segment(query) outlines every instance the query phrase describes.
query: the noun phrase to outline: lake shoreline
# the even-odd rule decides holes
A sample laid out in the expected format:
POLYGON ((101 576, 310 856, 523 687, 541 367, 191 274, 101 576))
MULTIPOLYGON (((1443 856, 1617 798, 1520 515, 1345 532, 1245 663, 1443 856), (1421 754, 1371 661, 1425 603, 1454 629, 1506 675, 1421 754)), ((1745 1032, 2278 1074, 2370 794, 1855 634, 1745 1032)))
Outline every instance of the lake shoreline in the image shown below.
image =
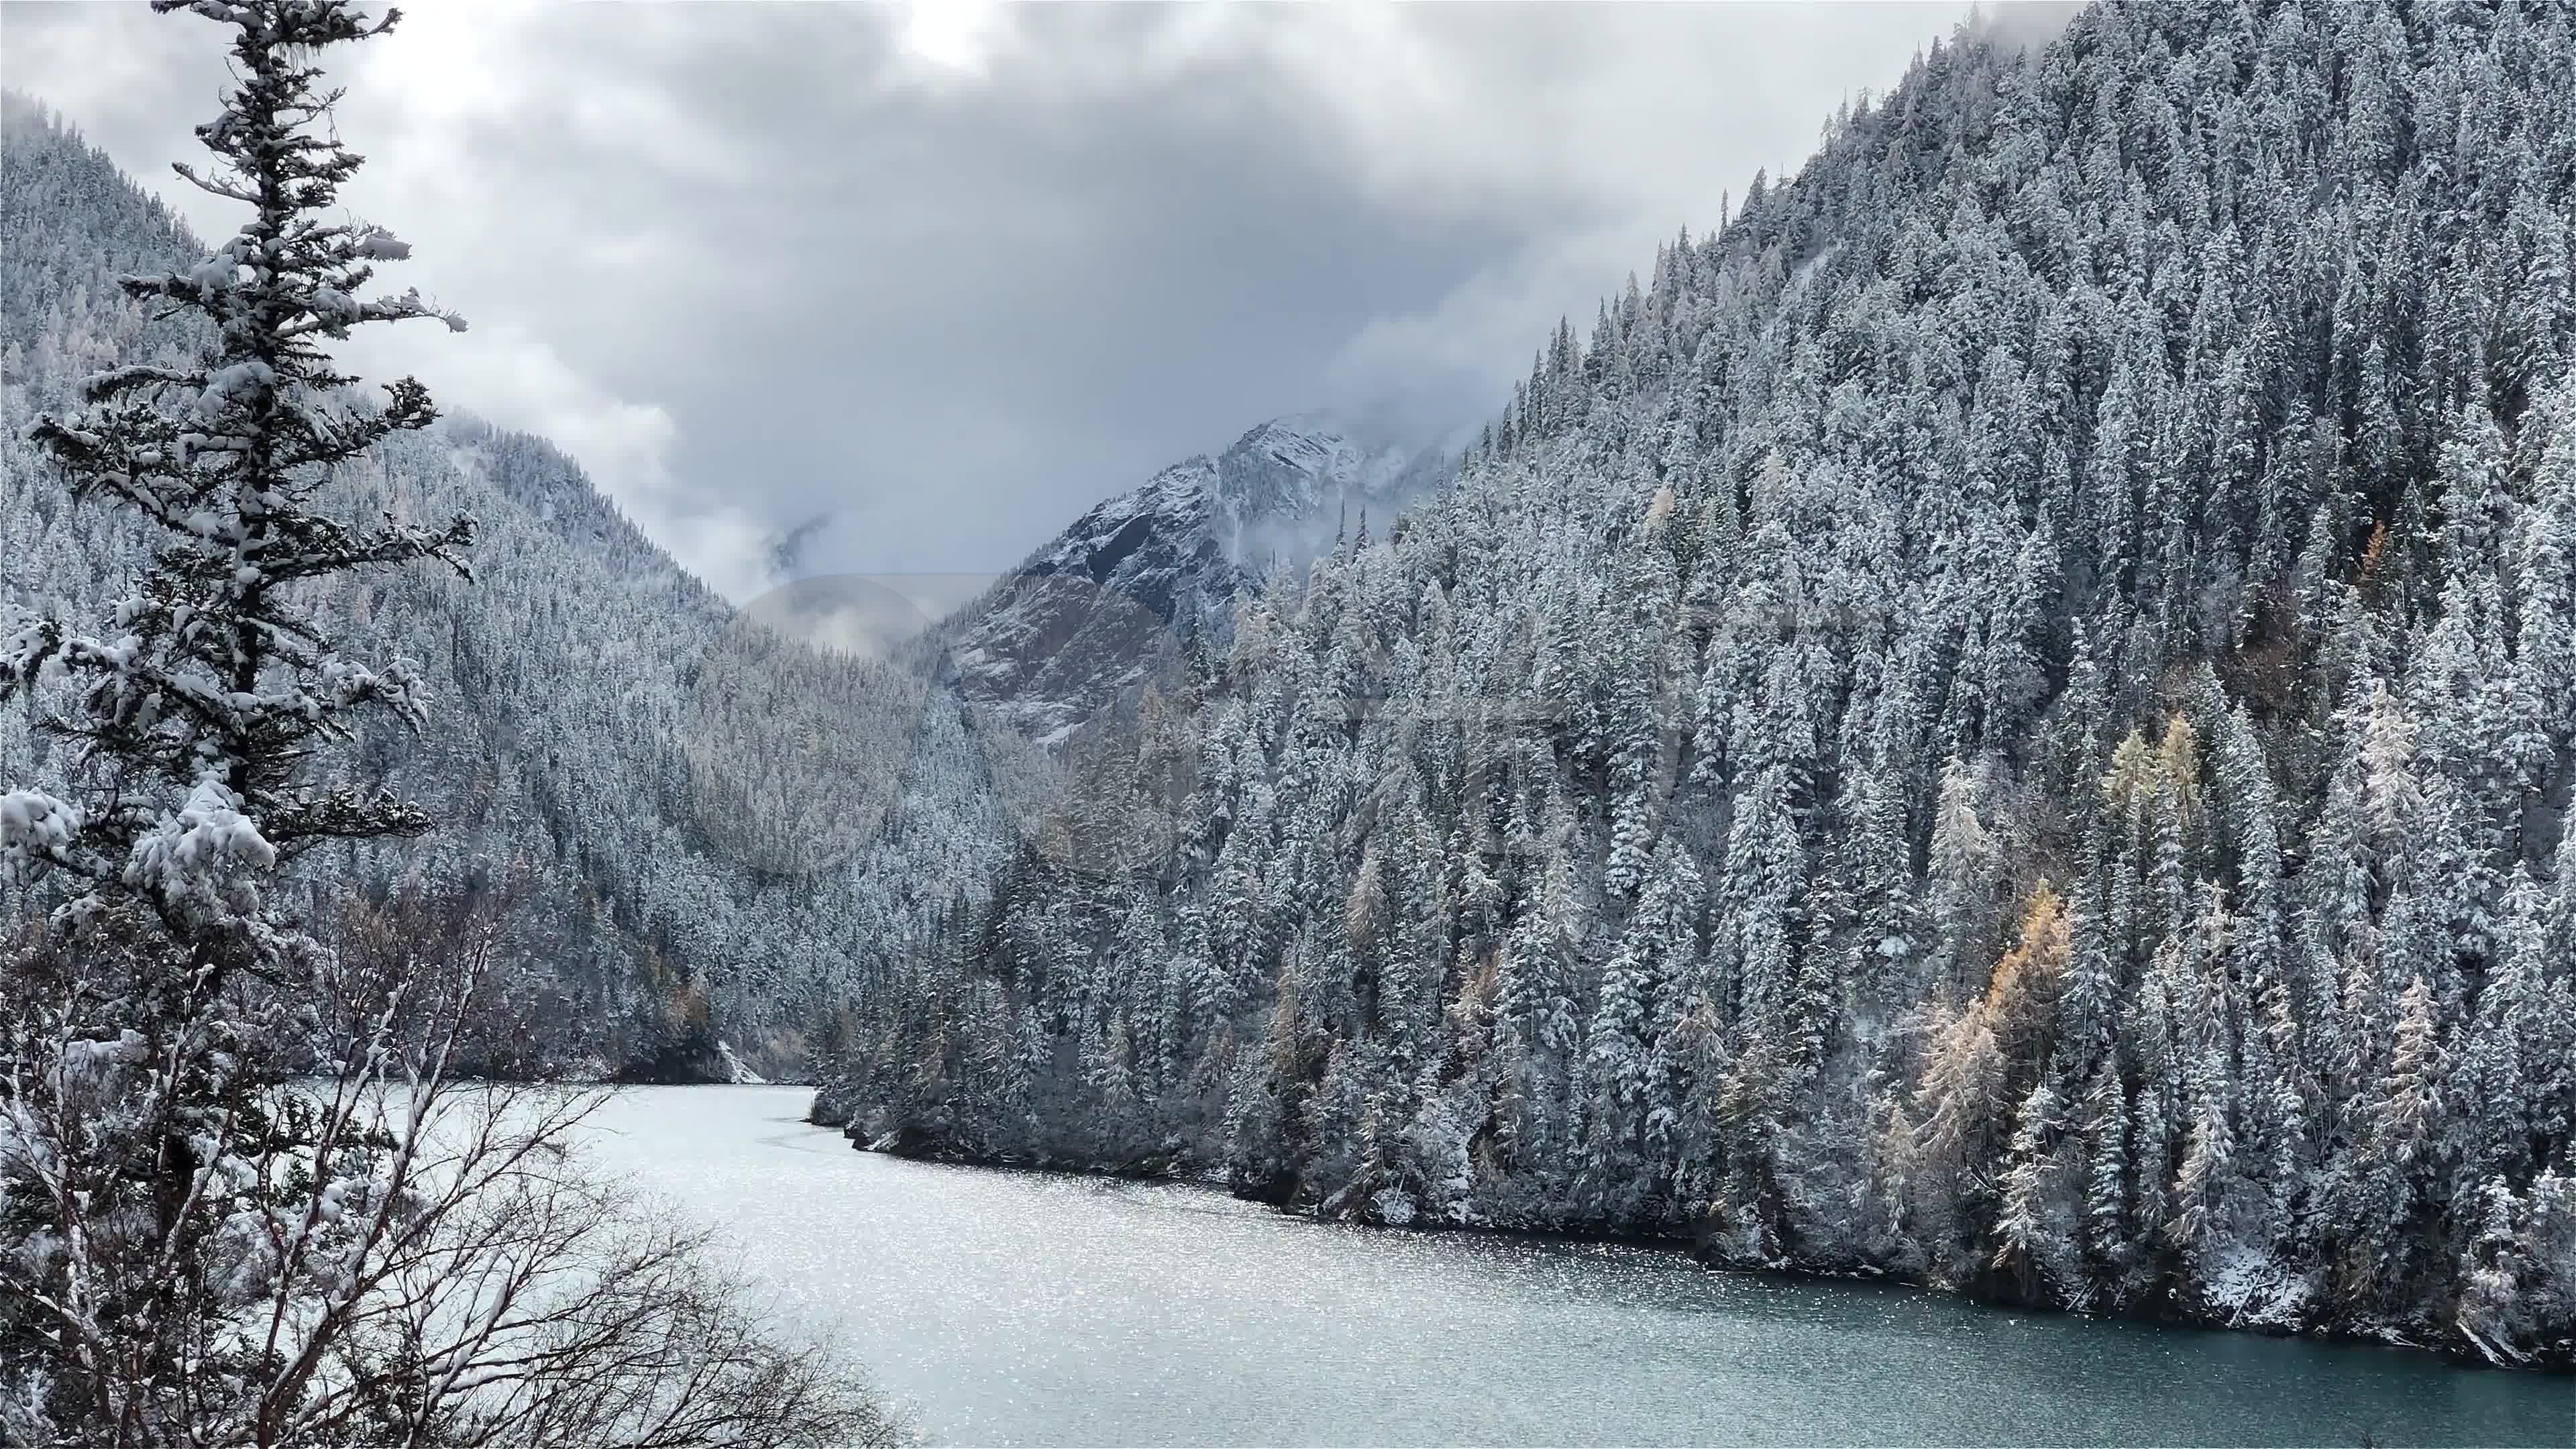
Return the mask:
POLYGON ((1084 1173, 1020 1164, 977 1165, 862 1151, 809 1121, 810 1095, 791 1087, 616 1089, 584 1128, 586 1158, 717 1237, 785 1331, 830 1345, 908 1407, 927 1442, 1036 1445, 1498 1444, 1988 1445, 2567 1445, 2568 1384, 2556 1377, 2468 1372, 2442 1356, 2326 1341, 2007 1311, 1889 1279, 1703 1269, 1678 1239, 1447 1227, 1390 1231, 1254 1203, 1191 1176, 1084 1173))
POLYGON ((1875 1270, 1811 1268, 1791 1264, 1730 1261, 1686 1235, 1423 1221, 1387 1224, 1356 1213, 1326 1213, 1318 1206, 1287 1203, 1235 1188, 1219 1170, 1186 1171, 1160 1167, 1105 1167, 1010 1160, 938 1148, 913 1150, 866 1140, 848 1123, 818 1119, 809 1105, 805 1123, 837 1132, 855 1151, 910 1162, 1030 1175, 1186 1186, 1266 1208, 1283 1218, 1352 1226, 1382 1232, 1489 1238, 1522 1242, 1615 1245, 1670 1254, 1706 1271, 1787 1283, 1822 1283, 1880 1287, 1991 1310, 2091 1322, 2112 1322, 2216 1334, 2372 1348, 2425 1356, 2455 1368, 2489 1370, 2508 1375, 2576 1379, 2576 1344, 2564 1355, 2520 1364, 2498 1363, 2463 1344, 2422 1342, 2390 1329, 2276 1321, 2231 1323, 2172 1307, 2093 1311, 1937 1284, 1875 1270))

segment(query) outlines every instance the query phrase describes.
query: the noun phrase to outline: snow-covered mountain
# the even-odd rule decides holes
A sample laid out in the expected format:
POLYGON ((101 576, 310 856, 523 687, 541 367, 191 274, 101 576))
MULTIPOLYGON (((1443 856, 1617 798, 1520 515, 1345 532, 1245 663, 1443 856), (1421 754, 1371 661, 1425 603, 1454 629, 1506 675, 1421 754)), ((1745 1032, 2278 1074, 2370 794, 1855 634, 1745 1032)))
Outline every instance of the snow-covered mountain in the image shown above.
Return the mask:
MULTIPOLYGON (((423 839, 315 857, 304 877, 328 901, 413 879, 497 892, 509 899, 507 938, 526 970, 511 984, 553 1029, 501 1068, 610 1070, 658 1080, 791 1073, 830 1007, 857 1003, 905 940, 982 879, 1010 831, 985 784, 990 765, 955 704, 897 665, 802 648, 766 619, 747 619, 682 568, 546 441, 455 417, 426 433, 397 436, 337 483, 348 516, 476 517, 475 583, 412 569, 314 599, 324 628, 366 658, 415 660, 433 705, 423 733, 362 738, 358 753, 438 822, 423 839)), ((22 436, 36 412, 69 408, 80 377, 115 362, 181 358, 202 341, 120 295, 116 275, 194 264, 206 249, 98 151, 21 96, 0 103, 0 631, 21 608, 100 619, 149 543, 125 512, 72 502, 22 436)), ((0 714, 0 787, 60 786, 72 764, 15 707, 0 714)))
MULTIPOLYGON (((1056 774, 1021 737, 1059 737, 1143 679, 1189 629, 1223 628, 1230 599, 1274 560, 1299 564, 1332 538, 1346 500, 1351 520, 1385 518, 1438 474, 1437 455, 1354 441, 1360 431, 1306 416, 1264 424, 1214 459, 1196 458, 1093 510, 947 627, 957 656, 976 661, 956 693, 927 686, 921 652, 874 659, 800 646, 819 637, 807 604, 847 609, 846 597, 782 591, 745 615, 690 576, 549 443, 461 418, 389 443, 342 482, 351 514, 473 515, 480 524, 473 585, 419 571, 316 604, 328 629, 365 655, 418 661, 434 705, 422 737, 365 739, 359 749, 440 822, 422 841, 352 850, 312 875, 374 894, 403 879, 505 885, 526 973, 513 989, 548 999, 555 1030, 507 1067, 597 1069, 660 1079, 792 1074, 840 1013, 859 1013, 936 917, 976 898, 1012 843, 1045 826, 1056 774), (994 730, 959 704, 998 705, 994 730)), ((22 609, 99 618, 149 541, 117 510, 71 504, 22 438, 36 412, 70 407, 79 378, 111 363, 183 357, 201 341, 120 296, 114 277, 193 263, 205 247, 103 155, 26 98, 11 94, 0 117, 0 561, 0 624, 22 609)), ((60 749, 15 709, 0 715, 0 787, 61 782, 60 749)))
POLYGON ((1297 414, 1263 422, 1214 457, 1200 455, 1170 466, 1139 487, 1098 504, 941 627, 961 695, 1040 743, 1054 744, 1184 655, 1194 639, 1223 635, 1234 599, 1275 569, 1303 567, 1339 534, 1375 520, 1381 526, 1444 475, 1441 451, 1367 438, 1365 430, 1319 414, 1297 414))
POLYGON ((1332 549, 1297 584, 1248 599, 1220 661, 1146 712, 1124 759, 1086 750, 1087 823, 1143 822, 1133 847, 1023 852, 826 1081, 816 1113, 905 1152, 1087 1168, 1224 1175, 1244 1195, 1375 1222, 1672 1235, 1724 1264, 1887 1278, 2057 1308, 2367 1335, 2525 1364, 2576 1365, 2576 265, 2576 5, 2126 1, 2090 6, 2044 48, 1969 28, 1835 124, 1794 178, 1759 182, 1716 234, 1675 239, 1582 337, 1562 325, 1452 482, 1370 546, 1332 549))

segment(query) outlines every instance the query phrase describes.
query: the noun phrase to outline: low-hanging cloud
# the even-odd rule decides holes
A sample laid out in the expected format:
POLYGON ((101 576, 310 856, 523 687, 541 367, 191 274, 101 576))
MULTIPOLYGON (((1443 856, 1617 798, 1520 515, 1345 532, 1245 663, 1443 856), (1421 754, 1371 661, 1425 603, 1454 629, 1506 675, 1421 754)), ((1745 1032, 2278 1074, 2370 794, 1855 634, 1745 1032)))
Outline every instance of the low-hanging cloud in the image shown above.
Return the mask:
MULTIPOLYGON (((1714 225, 1722 193, 1802 160, 1840 102, 1895 83, 1910 57, 1966 14, 1965 5, 1053 6, 508 6, 441 0, 360 52, 339 126, 370 162, 347 199, 416 244, 401 277, 473 319, 468 337, 400 339, 355 359, 367 369, 416 371, 450 405, 553 437, 680 558, 737 599, 768 583, 776 537, 825 514, 794 555, 811 570, 935 573, 1003 568, 1094 501, 1272 415, 1322 405, 1430 433, 1486 416, 1561 314, 1581 320, 1677 230, 1714 225)), ((223 81, 214 28, 130 5, 12 3, 0 9, 0 81, 39 94, 211 234, 234 224, 224 207, 165 182, 223 81)), ((2031 33, 2063 23, 2059 6, 2005 17, 2031 33)))

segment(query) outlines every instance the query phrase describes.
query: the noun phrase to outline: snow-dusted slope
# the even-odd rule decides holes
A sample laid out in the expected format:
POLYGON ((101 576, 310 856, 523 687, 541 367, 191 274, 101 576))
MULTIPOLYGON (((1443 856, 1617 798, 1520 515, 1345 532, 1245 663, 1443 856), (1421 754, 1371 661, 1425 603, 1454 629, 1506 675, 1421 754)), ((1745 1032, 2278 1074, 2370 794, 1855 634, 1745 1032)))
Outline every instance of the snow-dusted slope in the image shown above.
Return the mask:
POLYGON ((1055 744, 1182 655, 1192 636, 1222 633, 1233 599, 1275 567, 1305 564, 1343 528, 1388 519, 1441 474, 1439 454, 1359 441, 1354 430, 1320 415, 1290 415, 1257 426, 1215 457, 1195 456, 1090 510, 943 627, 961 694, 1041 743, 1055 744))
POLYGON ((942 946, 957 964, 825 1084, 817 1110, 909 1152, 1127 1170, 1224 1173, 1241 1193, 1376 1222, 1671 1233, 1724 1263, 1895 1278, 2046 1306, 2391 1337, 2519 1363, 2576 1363, 2576 267, 2576 6, 2126 0, 2090 7, 2042 51, 1968 30, 1833 128, 1817 158, 1603 305, 1588 344, 1562 325, 1452 483, 1371 547, 1332 550, 1292 593, 1249 601, 1221 676, 1148 714, 1125 758, 1086 752, 1092 819, 1147 823, 1115 873, 1024 855, 942 946))
MULTIPOLYGON (((303 876, 325 903, 408 880, 484 888, 507 883, 507 943, 547 1029, 508 1068, 604 1069, 665 1080, 798 1072, 825 1000, 856 1002, 912 933, 976 886, 1007 838, 960 710, 887 664, 811 653, 744 619, 647 537, 561 453, 540 440, 456 418, 430 433, 396 438, 338 480, 337 504, 351 517, 473 515, 479 522, 473 585, 415 568, 314 598, 317 618, 362 658, 415 660, 434 707, 417 739, 388 730, 361 740, 358 752, 439 824, 423 839, 313 855, 303 876)), ((79 378, 112 362, 181 357, 200 340, 118 295, 113 276, 191 264, 205 249, 110 162, 29 102, 0 99, 0 634, 21 608, 99 619, 149 543, 123 512, 71 502, 22 437, 36 412, 69 407, 79 378)), ((15 708, 0 712, 0 787, 61 786, 70 765, 15 708)), ((0 917, 21 899, 0 891, 0 917)))

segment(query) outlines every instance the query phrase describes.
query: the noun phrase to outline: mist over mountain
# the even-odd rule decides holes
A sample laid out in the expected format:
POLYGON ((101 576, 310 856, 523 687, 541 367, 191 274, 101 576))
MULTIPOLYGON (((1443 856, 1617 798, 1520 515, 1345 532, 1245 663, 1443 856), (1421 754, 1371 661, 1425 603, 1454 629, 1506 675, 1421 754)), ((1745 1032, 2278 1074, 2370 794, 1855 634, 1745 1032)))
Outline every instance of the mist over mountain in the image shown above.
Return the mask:
MULTIPOLYGON (((1438 454, 1354 443, 1326 419, 1298 416, 1258 427, 1216 460, 1195 459, 1097 510, 943 626, 928 613, 955 579, 827 577, 784 583, 737 609, 685 572, 550 444, 464 418, 386 445, 367 474, 339 480, 352 511, 475 516, 477 583, 413 574, 384 591, 328 601, 323 612, 363 644, 418 661, 443 712, 419 741, 363 741, 393 781, 427 799, 441 829, 399 852, 352 852, 343 867, 378 895, 405 879, 451 874, 511 892, 520 991, 559 998, 551 1033, 503 1068, 690 1078, 804 1073, 809 1035, 869 998, 869 982, 960 900, 978 897, 1009 845, 1050 818, 1056 770, 1017 735, 1053 744, 1097 714, 1126 707, 1198 630, 1223 636, 1232 599, 1269 569, 1310 558, 1348 514, 1392 515, 1436 478, 1438 454)), ((10 92, 0 139, 0 476, 0 554, 22 562, 0 581, 0 609, 51 603, 75 615, 105 608, 147 543, 130 522, 47 489, 22 435, 35 413, 64 406, 81 376, 113 362, 178 359, 198 340, 117 295, 115 277, 192 263, 204 249, 166 210, 32 98, 10 92)), ((0 772, 42 779, 61 749, 14 709, 0 718, 0 772)), ((820 518, 779 539, 773 565, 790 574, 820 518)))

